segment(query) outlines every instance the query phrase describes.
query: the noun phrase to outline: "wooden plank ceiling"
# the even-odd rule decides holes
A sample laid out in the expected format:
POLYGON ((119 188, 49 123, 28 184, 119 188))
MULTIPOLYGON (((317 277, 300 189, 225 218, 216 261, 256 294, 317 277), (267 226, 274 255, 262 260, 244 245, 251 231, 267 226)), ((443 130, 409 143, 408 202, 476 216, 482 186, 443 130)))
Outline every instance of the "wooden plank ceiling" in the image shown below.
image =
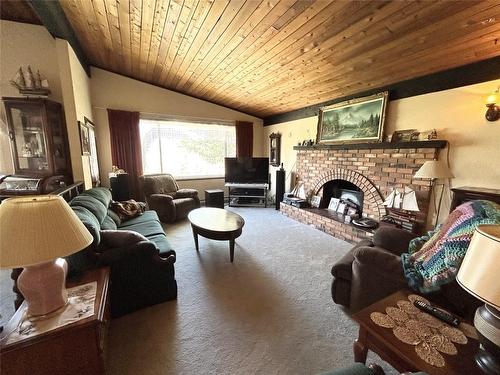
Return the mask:
POLYGON ((102 68, 262 117, 286 112, 314 104, 366 91, 404 80, 483 60, 500 55, 500 5, 499 1, 358 1, 270 0, 60 0, 63 9, 92 64, 102 68))

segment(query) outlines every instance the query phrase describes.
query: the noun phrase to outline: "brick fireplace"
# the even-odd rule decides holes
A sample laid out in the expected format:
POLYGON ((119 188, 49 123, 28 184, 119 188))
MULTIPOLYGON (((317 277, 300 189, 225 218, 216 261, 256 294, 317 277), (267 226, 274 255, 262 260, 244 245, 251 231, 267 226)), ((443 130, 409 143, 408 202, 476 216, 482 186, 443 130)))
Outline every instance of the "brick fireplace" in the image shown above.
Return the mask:
POLYGON ((403 189, 405 185, 415 190, 420 210, 415 216, 420 228, 424 229, 428 212, 431 185, 429 180, 413 179, 413 175, 425 161, 437 159, 440 149, 446 146, 446 141, 420 141, 422 142, 360 144, 340 145, 297 146, 296 176, 303 183, 308 196, 317 195, 324 198, 319 209, 310 208, 304 209, 294 207, 281 203, 280 209, 283 214, 304 223, 315 227, 338 238, 354 243, 371 236, 373 231, 360 229, 346 223, 326 208, 331 197, 336 195, 335 190, 344 187, 354 192, 355 197, 362 196, 362 214, 378 221, 387 213, 383 203, 385 198, 394 188, 403 189))

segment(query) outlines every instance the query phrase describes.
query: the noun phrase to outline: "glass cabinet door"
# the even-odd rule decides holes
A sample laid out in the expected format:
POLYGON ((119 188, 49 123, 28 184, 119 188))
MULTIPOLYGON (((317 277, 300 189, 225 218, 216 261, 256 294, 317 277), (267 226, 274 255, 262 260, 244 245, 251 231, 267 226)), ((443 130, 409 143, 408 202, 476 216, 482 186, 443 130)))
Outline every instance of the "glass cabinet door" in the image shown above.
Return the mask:
POLYGON ((34 104, 23 104, 23 105, 11 107, 12 124, 10 137, 14 144, 14 157, 19 171, 25 172, 46 173, 49 169, 49 164, 47 152, 47 146, 44 129, 43 112, 41 106, 34 104))
POLYGON ((54 163, 54 174, 64 174, 67 170, 68 163, 67 156, 68 154, 66 149, 67 145, 65 138, 64 125, 61 116, 61 112, 57 110, 47 110, 47 121, 50 126, 50 132, 52 140, 52 156, 54 163))

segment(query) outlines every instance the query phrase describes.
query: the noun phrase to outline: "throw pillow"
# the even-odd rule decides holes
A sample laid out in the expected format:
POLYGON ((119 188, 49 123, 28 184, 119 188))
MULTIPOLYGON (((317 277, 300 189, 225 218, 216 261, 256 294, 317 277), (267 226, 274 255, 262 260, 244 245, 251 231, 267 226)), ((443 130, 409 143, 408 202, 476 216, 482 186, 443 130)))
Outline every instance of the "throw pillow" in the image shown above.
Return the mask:
POLYGON ((143 241, 148 241, 148 239, 138 232, 125 230, 101 230, 100 233, 101 239, 101 243, 97 251, 101 252, 107 249, 124 247, 130 245, 143 241))

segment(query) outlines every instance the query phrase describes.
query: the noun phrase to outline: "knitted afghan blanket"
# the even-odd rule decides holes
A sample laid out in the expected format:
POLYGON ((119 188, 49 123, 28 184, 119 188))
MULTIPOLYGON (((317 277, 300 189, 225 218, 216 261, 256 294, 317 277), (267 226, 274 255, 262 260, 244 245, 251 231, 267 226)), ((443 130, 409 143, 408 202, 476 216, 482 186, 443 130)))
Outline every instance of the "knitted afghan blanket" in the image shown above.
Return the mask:
POLYGON ((464 203, 455 209, 441 226, 430 232, 425 236, 414 239, 410 243, 408 252, 401 255, 404 273, 410 287, 423 293, 427 293, 439 290, 442 285, 452 282, 455 278, 466 252, 476 227, 483 224, 500 224, 500 205, 489 201, 478 200, 464 203))

